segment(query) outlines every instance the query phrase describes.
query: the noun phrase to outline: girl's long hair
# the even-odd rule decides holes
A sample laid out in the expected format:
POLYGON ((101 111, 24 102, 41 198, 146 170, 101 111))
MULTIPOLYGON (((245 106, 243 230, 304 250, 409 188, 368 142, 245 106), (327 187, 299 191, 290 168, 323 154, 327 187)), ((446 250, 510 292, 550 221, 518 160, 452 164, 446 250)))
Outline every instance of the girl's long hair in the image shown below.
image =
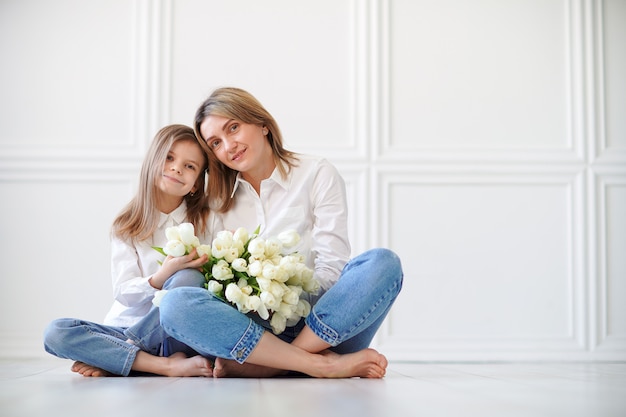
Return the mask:
MULTIPOLYGON (((167 156, 173 144, 178 141, 190 141, 198 143, 193 130, 190 126, 175 124, 162 128, 155 136, 143 162, 140 174, 138 191, 134 198, 126 205, 113 222, 112 229, 112 234, 121 239, 135 241, 142 241, 150 238, 158 227, 160 213, 157 207, 161 193, 157 185, 162 175, 167 156)), ((187 206, 186 220, 193 224, 196 231, 203 234, 206 230, 209 211, 209 206, 205 179, 208 167, 206 152, 201 152, 205 157, 196 182, 196 191, 183 197, 187 206)))
POLYGON ((200 130, 201 123, 208 117, 214 115, 236 120, 246 123, 261 126, 265 126, 268 130, 267 138, 272 149, 275 164, 283 179, 287 176, 292 167, 296 166, 298 158, 295 153, 287 150, 283 147, 282 138, 279 127, 273 117, 261 104, 256 98, 246 91, 238 88, 230 87, 224 87, 215 90, 199 107, 194 118, 194 127, 197 139, 209 158, 209 174, 208 187, 211 191, 211 196, 215 201, 215 209, 221 212, 225 212, 234 204, 231 197, 238 172, 226 166, 219 161, 202 136, 200 130))

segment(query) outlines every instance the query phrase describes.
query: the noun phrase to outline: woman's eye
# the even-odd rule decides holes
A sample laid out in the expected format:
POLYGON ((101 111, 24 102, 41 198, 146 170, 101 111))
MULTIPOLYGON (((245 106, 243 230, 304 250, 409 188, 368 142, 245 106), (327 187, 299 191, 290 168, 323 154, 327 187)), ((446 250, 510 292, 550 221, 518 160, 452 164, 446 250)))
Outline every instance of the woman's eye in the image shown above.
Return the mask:
POLYGON ((220 141, 219 140, 215 140, 211 142, 210 143, 210 147, 214 149, 218 147, 220 143, 220 141))
POLYGON ((236 123, 235 123, 231 125, 230 130, 232 132, 236 131, 239 125, 236 123))

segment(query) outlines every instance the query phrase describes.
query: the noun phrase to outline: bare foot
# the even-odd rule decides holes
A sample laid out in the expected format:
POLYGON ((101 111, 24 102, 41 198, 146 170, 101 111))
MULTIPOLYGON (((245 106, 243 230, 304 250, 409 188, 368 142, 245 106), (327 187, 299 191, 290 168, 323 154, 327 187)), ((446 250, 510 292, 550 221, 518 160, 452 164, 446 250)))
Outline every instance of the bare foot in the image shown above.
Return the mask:
POLYGON ((346 354, 338 354, 331 351, 326 351, 319 353, 328 361, 325 365, 319 369, 321 375, 311 375, 327 378, 348 378, 352 377, 373 378, 384 378, 388 362, 385 356, 372 349, 368 348, 354 353, 346 354))
POLYGON ((78 373, 85 377, 105 377, 114 376, 114 374, 97 367, 89 365, 79 361, 77 361, 71 366, 71 371, 78 373))
POLYGON ((286 371, 254 364, 246 363, 240 364, 233 360, 229 360, 221 358, 216 358, 213 372, 213 376, 217 378, 231 377, 244 378, 268 378, 286 374, 288 372, 286 371))
POLYGON ((199 355, 188 358, 183 352, 177 352, 167 358, 169 370, 166 375, 173 377, 188 377, 192 376, 209 377, 213 377, 213 368, 211 362, 206 358, 199 355))

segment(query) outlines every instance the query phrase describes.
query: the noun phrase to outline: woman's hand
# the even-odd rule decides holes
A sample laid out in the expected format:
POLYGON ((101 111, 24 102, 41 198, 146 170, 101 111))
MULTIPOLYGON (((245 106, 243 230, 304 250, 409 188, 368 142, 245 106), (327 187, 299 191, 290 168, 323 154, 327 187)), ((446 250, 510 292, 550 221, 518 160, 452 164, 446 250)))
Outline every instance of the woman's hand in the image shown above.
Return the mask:
POLYGON ((194 249, 187 255, 177 257, 167 256, 163 262, 160 269, 148 280, 151 286, 157 289, 162 289, 163 284, 176 272, 180 270, 189 268, 200 269, 202 265, 208 261, 207 255, 202 255, 201 257, 197 257, 196 249, 194 249))

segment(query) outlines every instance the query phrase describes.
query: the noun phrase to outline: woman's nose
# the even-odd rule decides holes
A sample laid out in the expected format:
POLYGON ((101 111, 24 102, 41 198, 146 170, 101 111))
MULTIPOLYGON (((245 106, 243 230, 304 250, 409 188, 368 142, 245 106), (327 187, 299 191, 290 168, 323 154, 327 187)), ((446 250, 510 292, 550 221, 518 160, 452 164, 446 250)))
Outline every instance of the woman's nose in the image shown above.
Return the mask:
POLYGON ((236 148, 236 142, 231 140, 225 139, 227 140, 223 140, 223 144, 224 148, 226 151, 230 151, 232 149, 236 148))

